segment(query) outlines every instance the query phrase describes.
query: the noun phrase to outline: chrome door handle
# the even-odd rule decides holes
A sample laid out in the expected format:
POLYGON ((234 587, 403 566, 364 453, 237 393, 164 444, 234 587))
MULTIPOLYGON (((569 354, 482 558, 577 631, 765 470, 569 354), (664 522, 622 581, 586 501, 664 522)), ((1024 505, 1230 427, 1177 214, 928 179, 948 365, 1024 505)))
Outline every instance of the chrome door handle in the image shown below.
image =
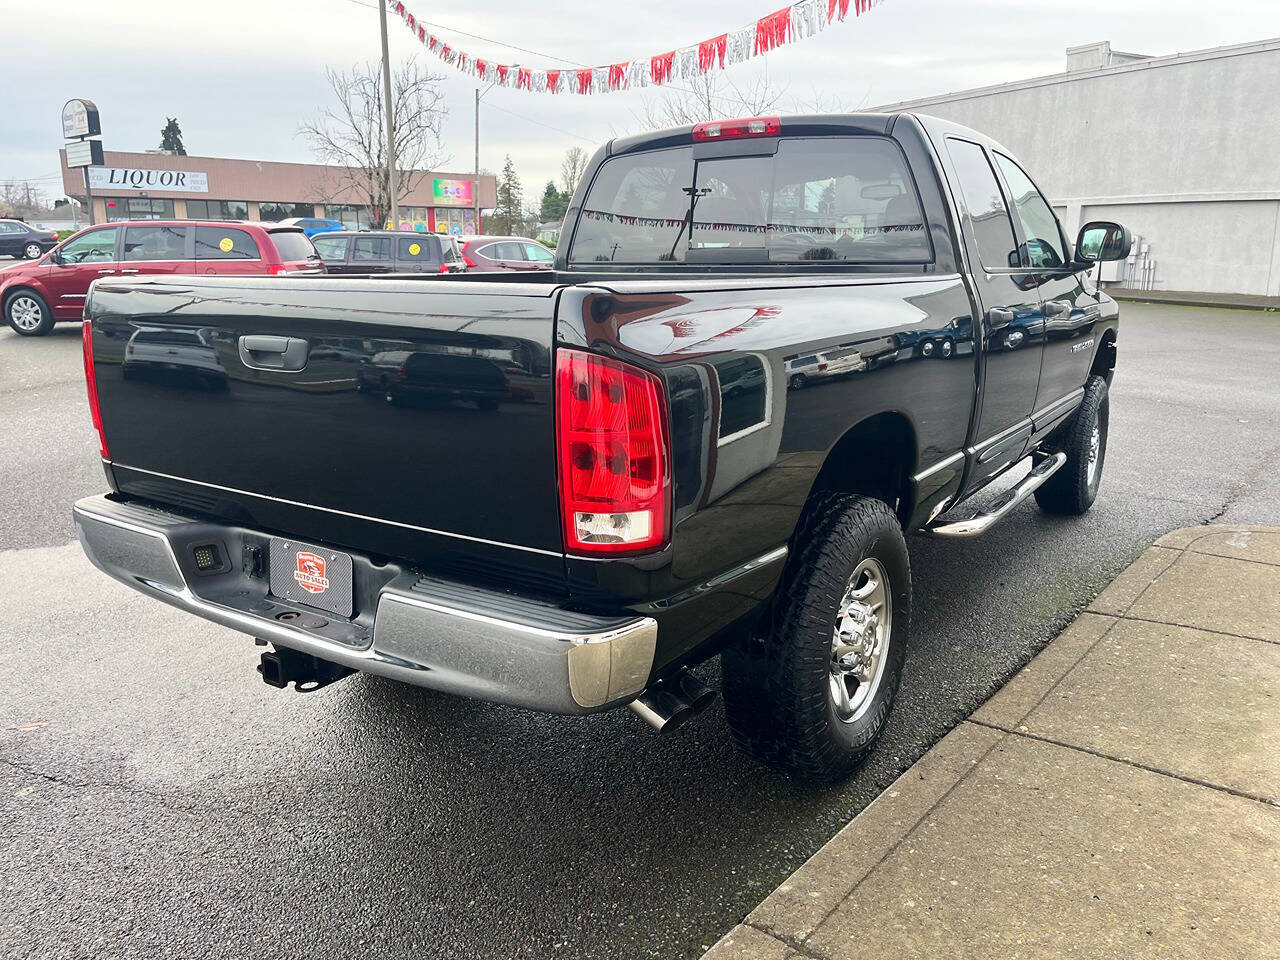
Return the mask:
POLYGON ((1069 302, 1063 301, 1046 301, 1043 306, 1043 313, 1046 318, 1068 316, 1071 312, 1072 306, 1069 302))
POLYGON ((119 272, 122 274, 136 274, 140 272, 138 269, 121 269, 119 272))
POLYGON ((116 272, 114 269, 99 269, 97 272, 99 275, 112 274, 116 272))
POLYGON ((1013 322, 1014 318, 1014 310, 1000 307, 993 307, 988 312, 988 319, 993 327, 1005 326, 1013 322))
POLYGON ((241 361, 246 367, 262 370, 278 370, 290 372, 300 371, 306 366, 310 344, 306 339, 265 335, 246 335, 239 337, 238 350, 241 361))

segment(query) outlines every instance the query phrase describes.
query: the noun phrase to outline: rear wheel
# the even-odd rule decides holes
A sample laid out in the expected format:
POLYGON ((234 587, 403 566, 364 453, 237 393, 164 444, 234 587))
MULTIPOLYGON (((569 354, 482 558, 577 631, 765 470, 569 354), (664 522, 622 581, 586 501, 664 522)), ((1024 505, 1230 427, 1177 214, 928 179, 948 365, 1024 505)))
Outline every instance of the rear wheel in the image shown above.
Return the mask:
POLYGON ((53 317, 43 298, 29 290, 19 290, 10 295, 6 300, 4 306, 4 318, 18 334, 24 336, 38 336, 47 334, 53 328, 53 317))
POLYGON ((37 259, 42 255, 43 251, 39 244, 35 243, 28 243, 24 249, 24 253, 27 259, 37 259))
POLYGON ((1066 515, 1081 515, 1091 507, 1097 496, 1106 454, 1109 420, 1109 400, 1107 383, 1101 376, 1091 376, 1086 385, 1085 395, 1057 449, 1067 454, 1067 461, 1035 493, 1037 503, 1045 512, 1066 515))
POLYGON ((725 711, 737 744, 753 757, 808 781, 833 782, 846 777, 863 762, 884 726, 901 677, 909 631, 910 571, 905 541, 895 513, 882 501, 858 496, 830 495, 811 505, 797 537, 797 545, 759 636, 723 652, 725 711))

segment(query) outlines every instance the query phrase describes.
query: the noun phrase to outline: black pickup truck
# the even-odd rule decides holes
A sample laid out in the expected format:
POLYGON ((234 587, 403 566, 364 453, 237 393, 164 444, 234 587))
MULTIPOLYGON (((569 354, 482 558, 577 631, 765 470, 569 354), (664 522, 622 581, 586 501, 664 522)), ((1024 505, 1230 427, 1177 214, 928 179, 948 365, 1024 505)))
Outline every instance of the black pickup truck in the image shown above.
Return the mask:
POLYGON ((1116 358, 1117 307, 1088 277, 1093 263, 1127 255, 1129 234, 1116 223, 1087 223, 1071 249, 1050 206, 1014 157, 984 135, 925 116, 864 114, 731 120, 612 141, 595 154, 570 204, 555 271, 518 277, 102 279, 87 297, 84 337, 88 391, 110 492, 75 504, 77 535, 96 566, 139 591, 270 644, 257 667, 269 683, 311 691, 358 669, 449 693, 566 714, 627 706, 659 728, 684 722, 713 696, 688 668, 720 653, 725 707, 734 736, 750 754, 811 780, 836 780, 856 767, 887 720, 910 636, 911 584, 905 532, 975 536, 1034 493, 1044 511, 1079 515, 1094 501, 1106 451, 1109 383, 1116 358), (975 517, 953 508, 1019 463, 1030 470, 975 517), (128 375, 140 343, 177 344, 145 377, 128 375))

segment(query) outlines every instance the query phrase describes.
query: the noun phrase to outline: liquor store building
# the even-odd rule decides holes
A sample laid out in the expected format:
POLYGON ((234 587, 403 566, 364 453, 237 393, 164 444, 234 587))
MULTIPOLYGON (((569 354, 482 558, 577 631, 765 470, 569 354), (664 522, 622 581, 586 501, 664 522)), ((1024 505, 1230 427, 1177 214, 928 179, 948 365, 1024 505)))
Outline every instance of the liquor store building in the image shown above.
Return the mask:
MULTIPOLYGON (((314 217, 338 220, 351 230, 387 226, 371 222, 367 196, 362 197, 350 170, 338 166, 175 155, 161 152, 140 153, 105 151, 103 166, 88 167, 95 222, 148 219, 193 219, 275 221, 296 217, 314 217)), ((400 201, 400 229, 471 235, 481 232, 481 210, 496 206, 496 180, 494 176, 415 170, 411 191, 400 201)), ((65 149, 60 154, 64 193, 86 203, 83 170, 68 168, 65 149)))

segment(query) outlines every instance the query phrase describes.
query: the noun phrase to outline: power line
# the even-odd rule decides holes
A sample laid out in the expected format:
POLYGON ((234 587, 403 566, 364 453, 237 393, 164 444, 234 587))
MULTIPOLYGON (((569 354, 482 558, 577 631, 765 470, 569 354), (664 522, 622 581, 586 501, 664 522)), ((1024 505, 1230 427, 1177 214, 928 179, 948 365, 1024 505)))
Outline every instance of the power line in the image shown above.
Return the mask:
POLYGON ((591 139, 561 128, 534 119, 514 111, 508 110, 493 103, 489 102, 485 105, 490 109, 496 110, 518 118, 526 122, 538 125, 594 145, 599 144, 599 138, 591 139))

